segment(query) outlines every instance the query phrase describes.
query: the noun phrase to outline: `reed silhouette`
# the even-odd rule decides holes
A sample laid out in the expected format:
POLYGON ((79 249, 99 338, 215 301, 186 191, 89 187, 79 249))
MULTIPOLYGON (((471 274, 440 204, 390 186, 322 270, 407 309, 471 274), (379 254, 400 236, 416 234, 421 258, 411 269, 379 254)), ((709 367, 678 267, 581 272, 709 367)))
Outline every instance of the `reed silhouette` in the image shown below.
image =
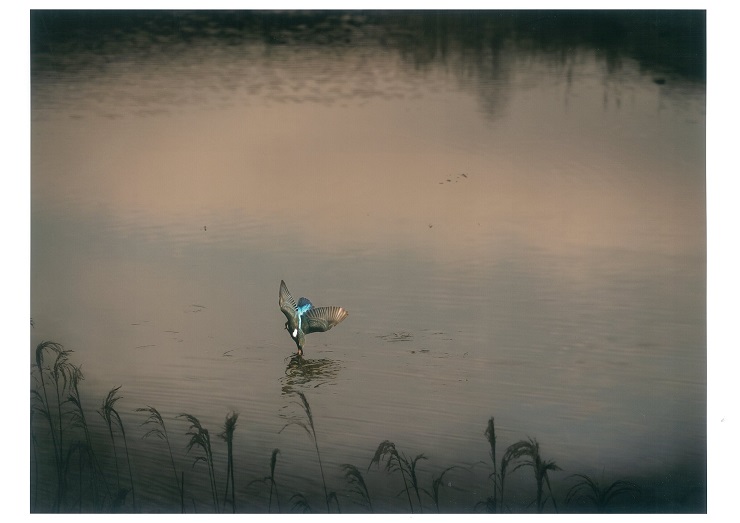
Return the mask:
POLYGON ((489 442, 490 448, 490 455, 493 465, 493 471, 489 476, 493 481, 493 496, 487 498, 486 505, 490 512, 496 513, 499 509, 499 492, 503 504, 503 494, 504 480, 506 469, 506 465, 502 463, 502 468, 501 472, 498 471, 497 466, 496 441, 494 417, 490 417, 486 430, 484 433, 489 442))
POLYGON ((370 512, 374 512, 368 489, 361 471, 353 465, 349 464, 342 464, 341 467, 344 472, 344 477, 351 486, 350 492, 355 494, 360 498, 358 504, 367 507, 370 512))
POLYGON ((178 415, 178 418, 185 418, 190 424, 189 431, 185 434, 191 437, 186 447, 188 452, 195 447, 200 447, 205 455, 196 457, 193 463, 193 467, 200 461, 206 463, 209 476, 209 482, 213 500, 214 508, 217 513, 220 512, 217 493, 213 460, 213 455, 211 446, 210 437, 208 430, 202 426, 200 422, 195 416, 185 413, 178 415))
POLYGON ((65 368, 60 366, 60 362, 64 362, 71 351, 65 350, 61 344, 49 341, 45 341, 37 345, 35 352, 35 365, 32 369, 32 378, 40 384, 41 391, 36 388, 31 391, 32 397, 32 406, 48 423, 51 436, 56 470, 57 485, 53 511, 59 512, 64 494, 64 482, 62 438, 62 426, 59 379, 64 378, 62 385, 66 384, 66 375, 61 370, 65 368), (49 400, 47 385, 48 380, 52 380, 57 395, 56 418, 53 413, 54 407, 49 400), (48 351, 57 355, 53 367, 44 366, 44 356, 48 351))
POLYGON ((165 441, 168 451, 177 488, 180 495, 181 508, 181 512, 184 513, 184 487, 178 478, 177 470, 172 452, 168 433, 163 418, 156 408, 148 406, 145 408, 137 408, 136 412, 149 412, 149 417, 140 425, 154 425, 141 437, 144 438, 154 436, 165 441))
POLYGON ((270 475, 250 481, 248 486, 258 483, 264 484, 266 483, 270 485, 268 504, 268 513, 271 513, 273 492, 274 490, 279 512, 281 511, 277 488, 277 484, 275 480, 275 472, 277 461, 277 456, 280 451, 278 448, 274 448, 271 454, 270 463, 270 475))
MULTIPOLYGON (((56 494, 48 497, 52 511, 82 512, 90 507, 96 512, 116 512, 125 504, 130 493, 134 511, 138 509, 136 493, 139 489, 132 472, 134 468, 123 422, 117 408, 121 386, 111 388, 98 412, 105 422, 112 459, 106 463, 115 470, 117 488, 111 488, 109 480, 112 473, 102 467, 94 448, 105 444, 105 440, 96 439, 83 407, 80 384, 84 379, 81 369, 69 361, 70 352, 52 341, 37 345, 31 370, 32 376, 31 406, 32 512, 39 511, 39 502, 44 502, 43 492, 56 488, 56 494), (128 477, 128 484, 123 484, 119 453, 121 439, 124 446, 128 477), (44 481, 49 490, 40 490, 39 484, 44 481), (45 460, 45 451, 54 458, 45 460)), ((471 509, 476 510, 482 505, 490 512, 513 512, 504 497, 509 476, 520 468, 532 468, 537 498, 530 504, 537 513, 545 512, 549 501, 557 513, 559 508, 551 486, 550 473, 561 470, 555 461, 543 459, 538 441, 534 437, 511 443, 499 457, 494 418, 488 420, 484 434, 489 444, 493 471, 487 477, 494 482, 491 495, 471 509)), ((423 495, 433 502, 435 512, 443 510, 443 487, 461 490, 445 480, 457 469, 467 469, 459 465, 448 466, 433 474, 420 473, 418 464, 427 459, 424 453, 409 458, 389 440, 384 440, 376 449, 367 470, 382 462, 387 473, 400 473, 406 500, 412 513, 424 512, 423 495)), ((612 510, 620 498, 634 506, 641 501, 641 488, 635 483, 621 479, 608 484, 583 474, 574 474, 568 477, 577 480, 567 491, 564 504, 601 513, 612 510)), ((296 399, 290 403, 300 406, 300 413, 288 419, 279 433, 291 425, 297 425, 305 430, 314 443, 323 489, 326 512, 342 512, 339 495, 328 488, 316 431, 316 417, 305 394, 287 386, 283 392, 296 399)), ((187 450, 201 450, 192 463, 204 462, 208 470, 208 484, 216 513, 221 511, 214 467, 214 453, 208 431, 192 414, 180 414, 189 424, 187 450)), ((175 481, 180 494, 180 511, 185 512, 184 476, 172 452, 172 442, 163 417, 156 408, 149 406, 133 410, 149 415, 141 424, 146 430, 141 439, 159 438, 166 444, 175 481)), ((227 466, 223 506, 231 502, 233 512, 237 512, 235 481, 236 470, 234 440, 238 414, 232 411, 226 417, 220 437, 225 443, 227 466)), ((352 464, 339 465, 348 486, 344 491, 351 502, 372 513, 375 507, 362 472, 352 464)), ((267 512, 273 513, 273 496, 279 512, 283 511, 275 475, 279 451, 276 447, 270 455, 269 475, 251 482, 269 486, 267 512)), ((313 512, 312 501, 304 492, 295 492, 288 500, 292 512, 313 512)))
POLYGON ((419 486, 416 471, 416 464, 423 459, 427 459, 423 454, 419 454, 414 458, 410 459, 404 454, 398 452, 394 443, 386 440, 379 444, 368 468, 369 471, 374 462, 379 468, 381 460, 386 460, 385 470, 389 472, 400 472, 404 483, 404 489, 406 493, 411 512, 414 513, 414 509, 409 489, 409 482, 414 490, 419 504, 419 511, 423 512, 419 490, 419 486))
POLYGON ((330 513, 329 494, 327 488, 321 457, 319 450, 311 407, 304 393, 299 391, 288 392, 289 395, 297 395, 301 402, 293 402, 301 407, 308 421, 308 425, 302 420, 295 418, 290 419, 279 432, 280 434, 286 428, 291 425, 296 425, 304 429, 312 439, 314 443, 319 465, 326 503, 327 513, 330 513))
POLYGON ((270 475, 264 479, 269 480, 270 486, 270 490, 268 506, 268 513, 272 512, 271 511, 272 498, 273 490, 275 491, 275 495, 278 506, 278 512, 280 512, 280 506, 279 497, 277 489, 277 485, 275 481, 275 472, 277 461, 277 456, 280 451, 276 447, 272 452, 270 462, 270 475))
POLYGON ((224 497, 224 508, 226 505, 228 498, 229 485, 231 485, 232 496, 231 500, 232 508, 232 512, 236 513, 234 478, 233 455, 233 435, 236 427, 236 423, 239 413, 233 412, 227 415, 224 424, 224 431, 219 435, 227 444, 227 472, 226 489, 224 497))
POLYGON ((35 410, 32 407, 30 414, 30 423, 31 431, 30 429, 32 459, 34 476, 31 476, 31 484, 33 488, 32 509, 38 506, 38 493, 40 480, 39 471, 39 465, 38 448, 39 444, 34 429, 33 431, 35 410))
POLYGON ((432 490, 430 491, 423 489, 421 490, 428 496, 433 500, 437 513, 440 513, 440 489, 444 484, 444 477, 446 473, 459 467, 454 465, 444 469, 439 476, 433 477, 432 482, 432 490))
POLYGON ((624 494, 630 494, 635 498, 641 497, 641 488, 636 484, 632 482, 624 480, 616 480, 604 488, 599 482, 584 474, 574 474, 569 477, 574 477, 581 478, 567 492, 565 500, 566 504, 570 503, 573 501, 592 503, 598 513, 606 513, 611 502, 618 496, 624 494))
POLYGON ((114 459, 117 477, 118 495, 116 496, 114 504, 117 506, 122 503, 128 493, 128 489, 122 489, 120 485, 120 477, 113 427, 117 424, 123 439, 130 480, 130 491, 132 495, 132 504, 136 512, 136 501, 134 484, 130 458, 124 426, 121 418, 114 405, 121 397, 116 395, 122 386, 119 385, 110 390, 101 408, 98 412, 105 421, 108 427, 114 454, 114 459))
POLYGON ((548 472, 563 470, 553 461, 547 460, 543 460, 539 451, 539 444, 536 439, 529 438, 528 440, 522 440, 514 444, 514 453, 517 458, 522 457, 527 458, 522 462, 517 464, 512 472, 522 467, 532 467, 534 474, 537 488, 536 507, 538 513, 542 513, 548 498, 552 500, 556 513, 557 511, 557 505, 554 497, 552 493, 548 472), (547 484, 549 496, 543 499, 543 483, 547 484))
POLYGON ((489 513, 502 512, 506 510, 511 511, 504 501, 504 488, 507 475, 523 467, 532 467, 534 472, 537 493, 534 501, 538 514, 543 511, 547 499, 551 499, 557 513, 557 505, 551 489, 548 472, 562 470, 555 462, 542 459, 539 452, 539 444, 536 439, 520 440, 508 446, 500 462, 500 468, 496 470, 496 439, 494 418, 490 417, 484 434, 490 445, 490 454, 494 469, 488 478, 493 480, 494 486, 493 496, 488 496, 486 500, 476 504, 476 508, 483 505, 489 513), (543 498, 543 487, 545 483, 548 487, 549 497, 543 498), (509 473, 509 466, 513 467, 509 473))
MULTIPOLYGON (((83 407, 79 389, 79 384, 84 378, 80 367, 72 365, 69 394, 67 402, 73 406, 70 414, 72 427, 81 428, 85 438, 79 449, 80 453, 80 462, 82 459, 82 452, 86 453, 90 464, 92 468, 91 483, 91 489, 93 505, 101 509, 103 500, 98 496, 98 486, 101 481, 105 489, 108 497, 111 497, 111 491, 104 473, 95 453, 93 449, 92 439, 83 407)), ((80 512, 81 508, 81 483, 80 484, 80 512)), ((81 482, 82 470, 80 470, 80 482, 81 482)))
MULTIPOLYGON (((295 493, 288 501, 293 503, 292 508, 292 512, 299 510, 303 513, 312 513, 313 511, 308 500, 304 494, 300 493, 295 493)), ((327 508, 328 506, 328 500, 327 502, 327 508)))

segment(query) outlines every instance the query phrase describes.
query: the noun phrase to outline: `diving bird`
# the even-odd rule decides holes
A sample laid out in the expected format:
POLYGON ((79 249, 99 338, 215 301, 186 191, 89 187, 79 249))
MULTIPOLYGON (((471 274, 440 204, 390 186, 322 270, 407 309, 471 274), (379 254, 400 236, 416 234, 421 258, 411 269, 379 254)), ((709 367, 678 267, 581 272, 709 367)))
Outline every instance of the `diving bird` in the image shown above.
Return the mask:
POLYGON ((303 348, 305 341, 305 335, 310 333, 327 331, 344 320, 349 315, 345 308, 333 306, 315 308, 307 298, 301 297, 296 304, 283 280, 281 280, 279 295, 279 307, 287 319, 285 325, 297 347, 298 356, 303 356, 303 348))

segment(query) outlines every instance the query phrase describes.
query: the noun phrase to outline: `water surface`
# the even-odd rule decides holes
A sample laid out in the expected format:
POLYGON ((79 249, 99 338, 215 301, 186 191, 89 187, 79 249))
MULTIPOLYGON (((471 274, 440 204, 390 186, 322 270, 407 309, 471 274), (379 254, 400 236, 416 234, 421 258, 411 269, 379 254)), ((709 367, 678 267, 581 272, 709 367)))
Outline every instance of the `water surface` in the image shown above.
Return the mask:
MULTIPOLYGON (((664 13, 657 24, 650 15, 568 17, 565 13, 446 15, 190 13, 33 13, 32 19, 31 348, 44 339, 61 342, 83 368, 82 396, 101 435, 104 424, 94 412, 112 387, 122 385, 119 409, 131 442, 139 511, 180 512, 180 502, 161 442, 141 438, 145 416, 133 410, 151 404, 165 416, 179 468, 185 471, 189 511, 211 511, 206 469, 185 452, 187 423, 173 417, 185 411, 198 417, 213 434, 219 489, 225 484, 226 445, 216 438, 229 411, 240 412, 235 439, 237 510, 266 512, 269 488, 250 482, 268 475, 271 450, 280 448, 276 474, 284 512, 293 493, 304 493, 316 511, 324 509, 316 450, 303 428, 285 423, 303 415, 294 392, 303 392, 310 403, 327 482, 346 511, 363 509, 349 501, 339 464, 352 463, 364 472, 376 512, 407 512, 400 478, 368 466, 380 441, 391 440, 408 455, 426 454, 419 467, 425 489, 442 470, 455 464, 440 510, 468 513, 491 492, 489 446, 482 432, 495 416, 499 449, 529 436, 564 470, 550 475, 560 509, 573 473, 634 480, 645 488, 639 511, 705 511, 706 463, 706 366, 705 89, 703 73, 703 15, 664 13), (283 278, 295 297, 306 296, 317 305, 343 305, 351 316, 331 332, 307 336, 305 367, 289 366, 292 345, 276 297, 283 278)), ((530 512, 535 489, 526 468, 512 475, 511 509, 530 512)))

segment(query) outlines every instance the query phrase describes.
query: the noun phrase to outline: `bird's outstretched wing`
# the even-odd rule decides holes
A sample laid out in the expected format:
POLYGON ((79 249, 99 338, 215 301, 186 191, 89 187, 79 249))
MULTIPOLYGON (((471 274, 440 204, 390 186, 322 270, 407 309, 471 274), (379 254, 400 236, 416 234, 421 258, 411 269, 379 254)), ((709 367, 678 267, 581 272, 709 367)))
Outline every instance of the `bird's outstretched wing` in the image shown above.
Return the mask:
POLYGON ((303 317, 304 323, 303 329, 306 334, 314 332, 322 332, 330 329, 342 321, 348 316, 348 312, 342 307, 331 306, 325 307, 313 308, 304 313, 303 317))
POLYGON ((281 310, 287 318, 289 328, 292 332, 298 327, 298 311, 296 303, 283 280, 281 280, 279 295, 279 305, 281 310))

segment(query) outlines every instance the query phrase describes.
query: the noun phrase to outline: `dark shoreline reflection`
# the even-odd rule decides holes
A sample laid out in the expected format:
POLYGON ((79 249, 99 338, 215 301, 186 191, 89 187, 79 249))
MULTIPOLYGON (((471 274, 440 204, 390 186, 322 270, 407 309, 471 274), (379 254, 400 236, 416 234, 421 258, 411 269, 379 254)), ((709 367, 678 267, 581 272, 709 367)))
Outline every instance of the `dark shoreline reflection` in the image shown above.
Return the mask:
MULTIPOLYGON (((154 99, 129 101, 154 111, 208 96, 209 89, 222 89, 227 97, 241 90, 252 93, 278 88, 279 100, 290 100, 296 93, 282 91, 290 81, 280 77, 270 80, 247 70, 256 61, 277 68, 294 61, 310 68, 316 59, 332 85, 347 78, 348 74, 370 76, 361 80, 362 92, 351 92, 351 96, 388 96, 378 72, 362 70, 368 58, 378 52, 398 57, 410 73, 423 76, 433 67, 440 67, 454 75, 461 86, 469 86, 479 97, 484 111, 495 117, 506 103, 515 61, 529 55, 532 60, 546 60, 556 74, 572 74, 573 64, 583 52, 593 52, 604 61, 610 77, 620 72, 625 61, 635 60, 643 74, 652 75, 656 84, 669 86, 675 81, 704 84, 706 76, 706 23, 704 11, 453 11, 403 12, 361 11, 333 12, 171 11, 31 11, 32 88, 34 92, 48 82, 87 82, 112 75, 125 82, 129 63, 135 71, 147 64, 156 69, 180 60, 193 65, 210 63, 218 65, 207 84, 197 86, 195 95, 178 93, 180 85, 164 86, 154 99), (347 58, 347 65, 333 68, 325 64, 347 58)), ((316 93, 297 93, 298 99, 334 102, 344 98, 321 79, 316 93)), ((121 95, 102 85, 92 95, 103 100, 121 95)), ((44 105, 43 98, 33 105, 44 105)))
MULTIPOLYGON (((479 57, 485 48, 500 49, 506 41, 515 41, 521 46, 541 53, 564 54, 580 46, 597 49, 614 65, 622 58, 636 59, 645 69, 680 75, 688 80, 704 81, 706 73, 706 16, 704 11, 603 11, 446 11, 400 12, 365 11, 327 12, 180 11, 56 11, 34 10, 31 14, 31 47, 34 58, 51 58, 85 51, 102 56, 109 56, 122 48, 143 52, 164 45, 192 44, 205 40, 218 40, 229 45, 237 46, 260 40, 269 46, 298 45, 328 46, 338 53, 345 46, 376 44, 397 52, 418 67, 436 60, 444 61, 452 48, 464 49, 469 57, 479 57)), ((70 63, 70 67, 86 67, 84 63, 70 63)))

